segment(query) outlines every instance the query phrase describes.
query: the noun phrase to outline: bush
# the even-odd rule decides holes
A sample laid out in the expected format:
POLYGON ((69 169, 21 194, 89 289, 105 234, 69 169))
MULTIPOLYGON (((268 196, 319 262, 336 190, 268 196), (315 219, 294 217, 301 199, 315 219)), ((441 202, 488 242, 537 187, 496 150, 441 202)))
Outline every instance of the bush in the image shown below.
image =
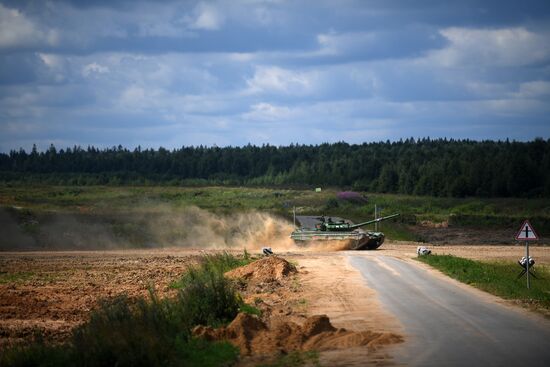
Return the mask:
POLYGON ((368 201, 366 197, 357 192, 351 191, 344 191, 342 192, 338 192, 336 196, 340 200, 345 201, 362 204, 366 204, 368 201))
POLYGON ((339 206, 338 200, 335 198, 329 198, 326 202, 324 209, 324 210, 328 210, 326 211, 333 209, 340 207, 339 206))
MULTIPOLYGON (((242 257, 237 257, 226 252, 211 255, 207 254, 202 257, 197 266, 191 268, 182 276, 180 280, 173 282, 170 286, 177 289, 183 288, 196 281, 197 281, 197 277, 205 276, 211 272, 218 273, 223 275, 226 272, 235 268, 249 264, 253 260, 245 249, 242 257)), ((200 281, 204 282, 204 278, 200 281)))
POLYGON ((203 267, 190 269, 186 275, 183 285, 178 294, 178 311, 187 317, 186 321, 191 323, 190 326, 199 324, 204 325, 219 325, 228 322, 234 318, 238 312, 241 301, 239 296, 236 291, 232 282, 224 277, 222 272, 211 266, 203 266, 203 267))

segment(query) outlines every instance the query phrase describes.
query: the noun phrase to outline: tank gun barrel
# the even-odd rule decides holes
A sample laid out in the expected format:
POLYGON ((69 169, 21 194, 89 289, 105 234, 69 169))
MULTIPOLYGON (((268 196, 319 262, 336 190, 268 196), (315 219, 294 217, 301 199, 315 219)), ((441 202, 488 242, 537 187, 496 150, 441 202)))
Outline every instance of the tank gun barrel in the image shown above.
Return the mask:
POLYGON ((368 221, 353 225, 350 226, 349 229, 354 229, 370 224, 382 221, 396 217, 400 215, 398 212, 397 214, 393 214, 388 216, 383 217, 368 221))

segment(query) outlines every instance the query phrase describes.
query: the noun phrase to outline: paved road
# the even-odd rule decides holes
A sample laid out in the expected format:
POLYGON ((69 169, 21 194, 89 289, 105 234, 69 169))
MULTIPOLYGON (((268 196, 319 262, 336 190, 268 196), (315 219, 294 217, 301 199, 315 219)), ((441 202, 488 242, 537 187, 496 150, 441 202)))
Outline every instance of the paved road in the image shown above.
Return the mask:
POLYGON ((403 323, 407 341, 394 349, 396 362, 412 366, 550 366, 550 322, 537 315, 532 315, 492 302, 490 298, 481 296, 476 292, 464 288, 429 272, 417 265, 391 257, 381 256, 348 255, 350 263, 360 271, 370 286, 378 292, 382 304, 403 323))

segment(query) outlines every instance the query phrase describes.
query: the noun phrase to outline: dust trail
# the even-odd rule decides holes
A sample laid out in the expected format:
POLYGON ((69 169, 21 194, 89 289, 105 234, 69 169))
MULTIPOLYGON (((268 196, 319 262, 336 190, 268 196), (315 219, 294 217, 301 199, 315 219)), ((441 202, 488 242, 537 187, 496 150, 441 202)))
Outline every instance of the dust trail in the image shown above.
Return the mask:
POLYGON ((349 240, 331 240, 329 241, 316 241, 308 242, 306 246, 300 247, 300 250, 305 252, 316 251, 341 251, 350 249, 350 244, 351 244, 349 240))
POLYGON ((15 218, 15 210, 8 210, 0 207, 0 250, 17 249, 31 249, 37 247, 34 239, 23 230, 22 227, 15 218))
POLYGON ((258 249, 264 246, 287 250, 297 248, 289 236, 293 229, 292 225, 285 220, 265 212, 251 211, 226 215, 213 213, 196 207, 188 207, 181 210, 174 210, 156 217, 154 221, 148 223, 148 231, 160 246, 179 246, 209 248, 235 248, 258 249))
POLYGON ((96 218, 92 216, 77 216, 70 214, 58 213, 42 219, 42 224, 38 240, 44 248, 59 249, 84 250, 91 249, 116 249, 133 247, 129 243, 127 239, 117 235, 117 226, 109 222, 109 219, 103 218, 96 218))
POLYGON ((290 222, 285 219, 272 214, 253 210, 228 214, 217 214, 194 206, 178 208, 165 204, 147 202, 138 203, 129 211, 113 210, 91 213, 41 212, 29 214, 28 218, 22 217, 19 211, 0 212, 0 221, 5 229, 4 238, 0 238, 0 250, 14 249, 75 250, 169 247, 187 247, 211 249, 225 249, 229 248, 255 250, 265 246, 270 247, 275 251, 335 251, 349 248, 347 241, 314 242, 302 247, 296 245, 289 235, 295 229, 290 222), (32 232, 28 231, 29 227, 28 223, 32 223, 32 232))

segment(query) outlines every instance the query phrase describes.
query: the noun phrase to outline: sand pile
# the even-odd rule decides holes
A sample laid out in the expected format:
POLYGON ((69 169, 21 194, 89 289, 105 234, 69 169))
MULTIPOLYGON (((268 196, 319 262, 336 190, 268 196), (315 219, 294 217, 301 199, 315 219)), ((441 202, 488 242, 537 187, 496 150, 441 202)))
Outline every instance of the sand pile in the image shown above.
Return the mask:
POLYGON ((338 329, 333 326, 326 315, 317 315, 308 318, 301 326, 295 323, 281 321, 269 326, 255 316, 244 313, 240 313, 228 326, 216 329, 211 327, 197 326, 193 331, 193 335, 210 340, 226 340, 239 348, 241 355, 267 355, 290 352, 296 350, 306 351, 311 350, 316 350, 320 351, 334 349, 342 349, 360 346, 374 347, 401 342, 403 338, 394 334, 369 332, 353 332, 342 328, 338 329))
POLYGON ((269 256, 251 263, 247 265, 230 271, 224 274, 229 278, 236 279, 243 279, 251 283, 271 283, 277 281, 281 281, 288 276, 297 272, 296 267, 284 259, 276 256, 269 256))

